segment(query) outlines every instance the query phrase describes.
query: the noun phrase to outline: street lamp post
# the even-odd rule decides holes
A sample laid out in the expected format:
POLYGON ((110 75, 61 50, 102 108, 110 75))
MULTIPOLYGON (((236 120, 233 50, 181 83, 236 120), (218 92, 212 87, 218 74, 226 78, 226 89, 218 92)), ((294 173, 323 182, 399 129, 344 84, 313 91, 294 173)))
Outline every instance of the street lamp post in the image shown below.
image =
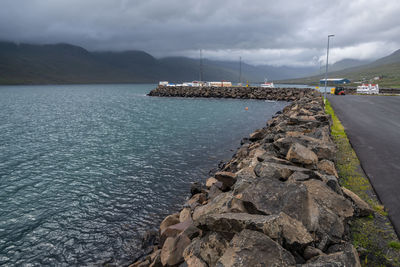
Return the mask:
POLYGON ((330 35, 328 35, 327 52, 326 66, 325 79, 325 83, 324 100, 324 104, 326 101, 326 97, 327 83, 328 67, 329 50, 329 45, 330 37, 334 37, 334 35, 332 34, 330 35))

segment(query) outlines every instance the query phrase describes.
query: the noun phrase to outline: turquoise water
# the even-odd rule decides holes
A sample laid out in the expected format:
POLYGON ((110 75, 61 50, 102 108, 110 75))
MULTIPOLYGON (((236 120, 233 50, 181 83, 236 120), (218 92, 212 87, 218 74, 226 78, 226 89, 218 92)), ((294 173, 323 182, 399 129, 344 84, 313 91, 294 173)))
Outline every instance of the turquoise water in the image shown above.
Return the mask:
POLYGON ((270 102, 249 100, 162 98, 145 96, 155 85, 68 85, 62 86, 0 86, 0 266, 95 265, 109 262, 121 265, 128 264, 138 252, 140 236, 145 230, 157 225, 166 214, 177 211, 188 195, 191 182, 206 179, 210 169, 217 167, 220 160, 229 159, 242 138, 257 128, 263 127, 270 117, 285 106, 286 102, 270 102))

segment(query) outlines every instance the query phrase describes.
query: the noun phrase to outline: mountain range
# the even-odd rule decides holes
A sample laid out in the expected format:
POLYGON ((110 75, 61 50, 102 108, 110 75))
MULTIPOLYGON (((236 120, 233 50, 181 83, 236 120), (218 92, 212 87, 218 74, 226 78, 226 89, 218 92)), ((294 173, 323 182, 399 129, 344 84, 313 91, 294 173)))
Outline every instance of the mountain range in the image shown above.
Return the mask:
MULTIPOLYGON (((104 51, 91 52, 81 47, 69 44, 52 44, 42 45, 6 42, 2 41, 0 45, 0 84, 51 84, 94 83, 156 83, 162 80, 177 82, 199 80, 200 64, 198 59, 183 57, 174 57, 156 58, 143 51, 124 51, 120 52, 104 51)), ((345 59, 329 66, 329 77, 344 77, 355 80, 365 77, 372 77, 379 76, 395 84, 400 77, 400 50, 390 55, 372 62, 352 59, 345 59)), ((270 80, 294 83, 318 83, 326 69, 317 66, 303 67, 260 65, 256 66, 248 64, 242 62, 242 82, 248 81, 254 83, 262 82, 266 77, 270 80)), ((225 80, 235 82, 239 82, 239 61, 220 61, 203 59, 203 80, 214 81, 225 80)))
MULTIPOLYGON (((163 80, 178 82, 198 80, 200 67, 199 60, 185 57, 174 57, 156 58, 144 51, 102 52, 91 52, 81 47, 68 44, 52 44, 48 45, 18 44, 10 42, 0 42, 0 84, 57 84, 80 83, 153 83, 163 80)), ((304 76, 316 72, 316 67, 291 67, 283 66, 279 67, 267 65, 258 66, 242 63, 242 81, 260 82, 267 78, 271 80, 284 79, 304 76)), ((239 78, 239 61, 219 61, 203 59, 203 80, 216 81, 224 80, 238 82, 239 78)))

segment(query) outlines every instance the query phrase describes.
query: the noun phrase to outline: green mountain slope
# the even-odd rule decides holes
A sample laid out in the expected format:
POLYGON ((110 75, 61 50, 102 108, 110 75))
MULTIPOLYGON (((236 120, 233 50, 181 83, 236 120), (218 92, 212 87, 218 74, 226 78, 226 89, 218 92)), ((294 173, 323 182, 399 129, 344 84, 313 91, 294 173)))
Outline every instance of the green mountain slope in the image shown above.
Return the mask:
MULTIPOLYGON (((329 71, 328 77, 332 78, 336 77, 347 78, 353 82, 362 81, 371 81, 379 83, 380 87, 400 88, 400 49, 387 56, 370 63, 358 66, 337 71, 329 71), (378 81, 373 81, 374 76, 382 78, 378 81)), ((283 82, 294 83, 318 84, 319 80, 324 78, 324 74, 296 79, 292 79, 283 82)))
MULTIPOLYGON (((329 66, 329 70, 332 71, 338 71, 350 68, 361 66, 370 63, 370 61, 366 60, 348 59, 343 59, 329 66)), ((324 66, 323 68, 323 72, 325 70, 324 66)))

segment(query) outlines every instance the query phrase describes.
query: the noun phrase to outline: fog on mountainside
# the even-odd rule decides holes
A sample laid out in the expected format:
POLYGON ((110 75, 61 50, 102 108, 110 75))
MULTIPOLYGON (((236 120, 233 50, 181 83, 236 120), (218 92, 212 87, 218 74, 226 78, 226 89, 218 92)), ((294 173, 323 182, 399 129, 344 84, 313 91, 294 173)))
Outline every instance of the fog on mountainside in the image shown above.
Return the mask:
MULTIPOLYGON (((0 84, 47 84, 70 83, 152 83, 164 80, 179 82, 186 81, 198 80, 200 67, 199 60, 185 57, 168 57, 158 59, 143 51, 108 52, 90 52, 80 47, 67 44, 44 45, 18 44, 7 42, 0 42, 0 84)), ((308 74, 315 73, 316 67, 292 67, 282 66, 278 67, 269 65, 253 66, 242 62, 242 82, 261 82, 265 79, 274 80, 300 77, 308 74)), ((239 82, 239 61, 219 61, 203 59, 203 80, 223 80, 239 82)))

